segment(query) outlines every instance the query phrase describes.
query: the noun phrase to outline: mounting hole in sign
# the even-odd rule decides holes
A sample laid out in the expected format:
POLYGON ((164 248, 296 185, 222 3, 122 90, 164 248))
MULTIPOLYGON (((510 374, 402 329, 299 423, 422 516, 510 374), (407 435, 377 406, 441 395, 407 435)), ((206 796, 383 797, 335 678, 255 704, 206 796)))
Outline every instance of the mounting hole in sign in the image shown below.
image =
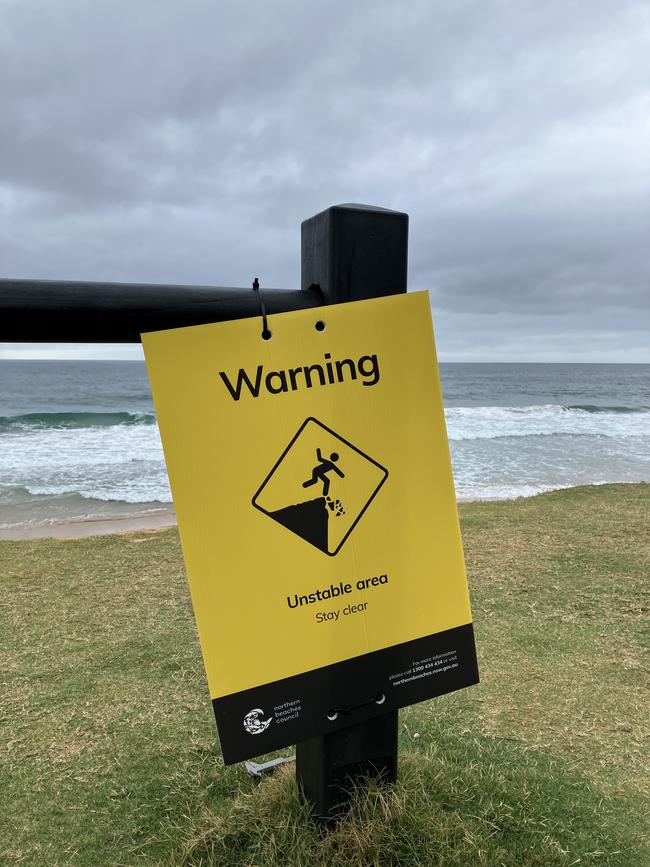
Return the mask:
POLYGON ((380 693, 375 700, 376 704, 380 705, 384 703, 386 699, 386 697, 384 693, 380 693))
POLYGON ((321 332, 325 330, 326 326, 325 322, 321 320, 318 320, 315 324, 315 329, 320 332, 321 332))
POLYGON ((272 332, 268 329, 264 329, 261 335, 263 340, 270 340, 272 336, 272 332))
POLYGON ((338 717, 338 712, 333 710, 329 712, 328 711, 327 716, 328 720, 333 721, 335 721, 338 717))

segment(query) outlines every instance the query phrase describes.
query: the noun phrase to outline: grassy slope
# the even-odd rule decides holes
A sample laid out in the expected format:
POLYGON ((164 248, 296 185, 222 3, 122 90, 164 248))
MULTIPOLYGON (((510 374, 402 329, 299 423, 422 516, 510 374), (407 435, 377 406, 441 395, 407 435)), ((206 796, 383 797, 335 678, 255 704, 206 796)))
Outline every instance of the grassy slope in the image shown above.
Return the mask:
POLYGON ((401 712, 401 780, 392 792, 371 788, 357 798, 351 817, 326 836, 313 829, 296 797, 290 770, 256 784, 238 767, 224 769, 220 761, 175 531, 79 540, 0 543, 0 858, 0 863, 100 865, 126 864, 333 865, 635 865, 650 863, 644 815, 648 813, 648 696, 643 634, 649 551, 650 488, 642 485, 579 488, 514 502, 464 504, 461 511, 483 682, 480 686, 401 712))

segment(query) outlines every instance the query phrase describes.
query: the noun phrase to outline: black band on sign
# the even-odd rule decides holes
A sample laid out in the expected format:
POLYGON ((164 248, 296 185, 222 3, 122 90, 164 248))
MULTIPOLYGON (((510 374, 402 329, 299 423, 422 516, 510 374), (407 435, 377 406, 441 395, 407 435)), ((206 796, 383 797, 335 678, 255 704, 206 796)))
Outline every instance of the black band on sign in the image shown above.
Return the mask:
POLYGON ((272 335, 271 331, 268 329, 266 308, 259 284, 259 279, 255 277, 252 286, 253 290, 257 293, 260 305, 261 316, 263 320, 262 327, 262 333, 261 335, 264 340, 270 339, 272 335))
POLYGON ((224 696, 212 700, 219 731, 224 760, 228 765, 334 731, 339 731, 355 722, 365 720, 478 683, 479 679, 472 623, 460 626, 381 649, 224 696), (252 735, 243 727, 243 720, 252 709, 262 709, 273 721, 264 732, 252 735), (440 660, 454 657, 455 663, 437 665, 430 669, 432 675, 424 677, 407 675, 415 660, 435 657, 440 660), (300 708, 296 716, 280 723, 275 718, 275 707, 294 700, 300 708), (373 698, 369 683, 377 690, 373 698), (362 707, 357 703, 365 697, 362 707))

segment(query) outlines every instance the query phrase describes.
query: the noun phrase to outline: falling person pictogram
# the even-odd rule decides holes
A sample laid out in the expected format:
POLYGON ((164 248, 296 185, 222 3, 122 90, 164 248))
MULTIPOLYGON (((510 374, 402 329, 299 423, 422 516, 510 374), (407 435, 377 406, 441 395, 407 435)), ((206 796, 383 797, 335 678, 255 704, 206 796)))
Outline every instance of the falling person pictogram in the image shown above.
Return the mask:
POLYGON ((320 448, 317 448, 316 452, 319 463, 312 469, 312 474, 311 478, 303 483, 304 488, 314 485, 320 479, 323 484, 322 495, 327 498, 329 491, 331 482, 327 474, 333 471, 341 478, 345 478, 345 474, 336 466, 336 462, 340 459, 338 453, 332 452, 329 459, 323 459, 320 448))
POLYGON ((299 429, 254 497, 252 502, 255 507, 320 550, 332 556, 337 552, 370 503, 388 475, 387 470, 351 443, 314 418, 308 418, 299 429))

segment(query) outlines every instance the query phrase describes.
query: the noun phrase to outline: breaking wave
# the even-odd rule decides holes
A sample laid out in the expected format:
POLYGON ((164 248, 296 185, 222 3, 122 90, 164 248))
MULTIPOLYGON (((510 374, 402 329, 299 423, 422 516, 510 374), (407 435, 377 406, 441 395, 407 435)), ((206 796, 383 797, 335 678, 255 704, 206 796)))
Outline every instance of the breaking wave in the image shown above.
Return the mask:
MULTIPOLYGON (((447 407, 446 414, 457 492, 460 499, 509 498, 577 484, 650 480, 650 407, 600 406, 585 403, 576 405, 482 406, 447 407)), ((0 524, 16 520, 17 513, 32 521, 35 515, 103 514, 134 507, 159 508, 172 501, 154 412, 115 411, 34 413, 0 417, 0 524)))
POLYGON ((504 437, 524 437, 563 434, 625 438, 650 435, 650 410, 646 408, 614 407, 583 405, 567 406, 555 404, 503 407, 497 406, 453 407, 445 410, 449 437, 453 440, 489 439, 504 437))
POLYGON ((0 416, 0 432, 16 430, 37 429, 74 429, 100 427, 110 427, 118 425, 154 425, 156 421, 154 413, 110 412, 76 412, 72 413, 60 412, 58 413, 33 413, 11 416, 0 416))

